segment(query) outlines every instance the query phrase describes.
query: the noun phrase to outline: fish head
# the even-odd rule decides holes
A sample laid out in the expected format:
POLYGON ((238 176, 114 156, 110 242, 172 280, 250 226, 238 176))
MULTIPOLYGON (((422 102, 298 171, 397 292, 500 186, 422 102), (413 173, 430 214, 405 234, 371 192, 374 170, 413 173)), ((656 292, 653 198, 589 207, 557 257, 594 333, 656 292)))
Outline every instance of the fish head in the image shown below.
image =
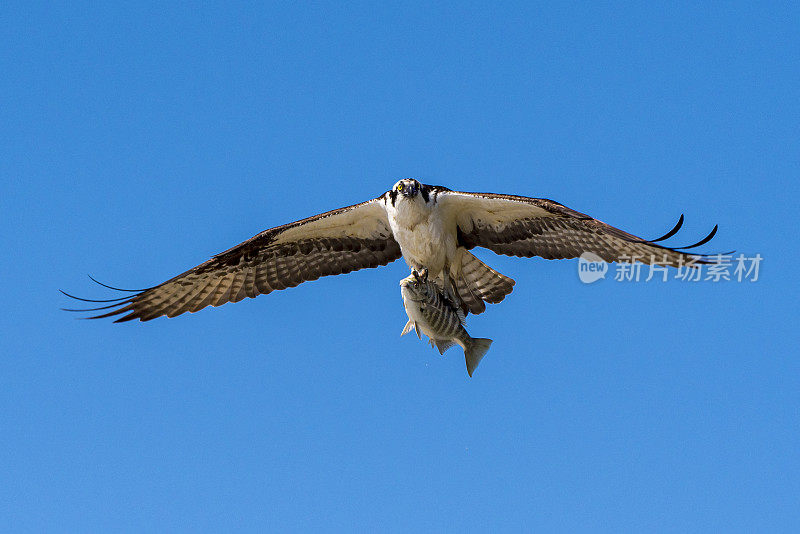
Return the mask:
POLYGON ((404 298, 415 301, 424 301, 427 297, 429 293, 429 289, 427 281, 420 277, 420 276, 415 270, 412 274, 400 281, 401 291, 404 298))

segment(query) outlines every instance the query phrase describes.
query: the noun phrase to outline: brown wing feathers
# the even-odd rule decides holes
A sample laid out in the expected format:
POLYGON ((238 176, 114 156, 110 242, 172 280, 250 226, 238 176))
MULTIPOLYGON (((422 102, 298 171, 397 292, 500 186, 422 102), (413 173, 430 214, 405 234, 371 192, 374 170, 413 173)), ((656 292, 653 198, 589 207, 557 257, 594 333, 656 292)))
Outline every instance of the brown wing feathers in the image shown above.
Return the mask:
MULTIPOLYGON (((487 194, 481 196, 518 203, 527 203, 538 209, 536 213, 494 223, 473 220, 471 229, 464 231, 459 225, 458 232, 459 243, 469 249, 479 245, 500 254, 525 257, 539 256, 548 259, 578 258, 583 252, 592 252, 609 262, 635 258, 640 261, 649 262, 652 256, 655 261, 674 266, 692 261, 703 263, 702 254, 689 254, 645 240, 550 200, 487 194)), ((707 242, 716 231, 716 227, 708 237, 694 246, 707 242)), ((665 238, 670 236, 677 230, 673 229, 665 238)))
POLYGON ((353 240, 345 244, 343 250, 334 250, 332 246, 341 247, 339 240, 327 239, 318 243, 308 253, 303 253, 300 248, 282 247, 277 251, 266 248, 263 252, 248 259, 243 255, 239 263, 230 265, 231 257, 223 259, 215 258, 160 285, 147 290, 119 303, 122 307, 92 318, 103 318, 130 312, 117 321, 121 322, 137 319, 145 321, 164 315, 174 317, 188 311, 195 312, 207 306, 217 306, 229 302, 238 302, 244 298, 296 286, 305 281, 315 280, 322 276, 345 273, 358 269, 384 265, 400 257, 400 250, 395 241, 386 239, 363 243, 353 240))
POLYGON ((399 246, 384 223, 376 215, 376 211, 368 206, 355 218, 346 212, 363 205, 357 205, 272 229, 264 232, 159 285, 142 291, 108 306, 81 311, 91 311, 114 308, 110 311, 90 318, 101 318, 123 315, 116 322, 122 322, 137 319, 145 321, 164 315, 174 317, 186 312, 194 312, 209 306, 215 306, 295 286, 305 281, 316 280, 322 276, 346 273, 354 270, 384 265, 399 258, 401 254, 399 246), (360 220, 360 227, 351 230, 358 235, 348 235, 347 223, 360 220), (286 231, 292 229, 295 239, 287 238, 286 231), (307 231, 301 227, 308 223, 307 231))

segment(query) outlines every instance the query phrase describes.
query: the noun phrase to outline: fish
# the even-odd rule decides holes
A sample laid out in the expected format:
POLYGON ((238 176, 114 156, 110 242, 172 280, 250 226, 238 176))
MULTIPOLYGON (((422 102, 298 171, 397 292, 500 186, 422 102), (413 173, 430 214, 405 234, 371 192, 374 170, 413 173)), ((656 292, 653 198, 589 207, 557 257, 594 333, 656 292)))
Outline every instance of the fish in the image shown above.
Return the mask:
POLYGON ((465 315, 460 304, 443 289, 427 278, 427 271, 419 272, 415 270, 400 282, 404 306, 409 319, 402 332, 401 336, 414 330, 420 339, 423 333, 429 337, 431 345, 436 347, 441 355, 457 343, 464 351, 467 370, 470 377, 491 345, 493 340, 485 338, 472 338, 465 329, 465 315))

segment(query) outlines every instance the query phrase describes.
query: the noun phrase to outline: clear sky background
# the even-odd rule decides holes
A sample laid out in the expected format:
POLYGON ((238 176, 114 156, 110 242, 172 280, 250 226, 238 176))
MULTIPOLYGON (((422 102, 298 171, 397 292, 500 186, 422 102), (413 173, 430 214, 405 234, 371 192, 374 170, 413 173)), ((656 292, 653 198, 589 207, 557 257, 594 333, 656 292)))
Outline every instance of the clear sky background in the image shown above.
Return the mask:
POLYGON ((800 369, 797 292, 797 198, 800 173, 800 10, 791 4, 699 6, 689 3, 438 5, 407 3, 382 8, 370 3, 253 6, 240 3, 100 4, 7 2, 0 6, 0 187, 3 299, 0 327, 0 518, 3 532, 350 530, 356 527, 394 531, 544 530, 549 531, 797 531, 800 521, 800 369), (518 283, 509 298, 468 322, 469 333, 496 341, 471 380, 458 348, 442 356, 413 336, 398 336, 406 320, 397 283, 408 271, 402 261, 174 319, 116 325, 108 321, 79 321, 58 307, 73 305, 57 289, 95 298, 114 297, 85 276, 125 287, 152 286, 269 227, 378 196, 404 176, 467 191, 483 190, 546 197, 648 238, 664 234, 684 212, 687 223, 671 244, 692 244, 719 223, 719 235, 705 250, 763 255, 758 282, 580 283, 575 262, 479 255, 518 283))

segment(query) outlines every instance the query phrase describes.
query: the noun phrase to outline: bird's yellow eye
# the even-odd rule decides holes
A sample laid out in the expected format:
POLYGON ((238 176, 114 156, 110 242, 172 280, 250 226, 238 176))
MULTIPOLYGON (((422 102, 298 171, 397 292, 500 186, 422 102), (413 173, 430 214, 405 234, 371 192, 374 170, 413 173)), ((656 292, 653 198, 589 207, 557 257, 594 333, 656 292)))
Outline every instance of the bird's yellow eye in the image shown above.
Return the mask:
POLYGON ((397 189, 398 191, 402 191, 403 189, 403 183, 401 183, 397 185, 397 189))

